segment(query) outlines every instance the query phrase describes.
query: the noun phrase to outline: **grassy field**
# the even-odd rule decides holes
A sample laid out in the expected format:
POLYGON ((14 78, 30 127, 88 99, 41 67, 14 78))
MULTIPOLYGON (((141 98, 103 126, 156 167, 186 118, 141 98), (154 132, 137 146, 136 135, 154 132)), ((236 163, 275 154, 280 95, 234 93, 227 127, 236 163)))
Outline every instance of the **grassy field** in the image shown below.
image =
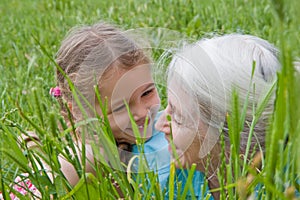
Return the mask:
MULTIPOLYGON (((238 174, 228 185, 223 185, 221 189, 222 198, 225 198, 225 189, 228 190, 228 199, 245 198, 246 194, 251 193, 257 185, 263 185, 261 191, 262 199, 294 199, 294 189, 300 190, 299 183, 295 180, 299 178, 300 166, 300 86, 299 74, 295 73, 292 67, 292 61, 300 57, 300 15, 298 11, 300 4, 299 0, 217 0, 213 1, 171 0, 130 0, 122 2, 117 0, 105 1, 88 0, 84 1, 74 0, 1 0, 0 5, 0 23, 1 27, 0 46, 0 105, 0 191, 9 191, 4 196, 11 192, 10 185, 17 175, 25 172, 29 173, 32 180, 42 194, 44 199, 57 198, 67 199, 73 197, 79 199, 94 199, 99 196, 103 199, 115 199, 118 195, 108 178, 102 174, 114 173, 109 167, 98 166, 98 176, 83 178, 77 187, 73 188, 60 173, 56 155, 64 151, 65 147, 73 145, 67 140, 63 142, 59 140, 59 135, 68 138, 72 132, 59 133, 55 128, 60 121, 58 106, 54 99, 49 96, 49 88, 55 86, 55 66, 51 59, 55 56, 61 41, 71 27, 82 24, 90 24, 102 20, 114 23, 125 29, 153 28, 163 28, 174 31, 194 40, 206 36, 236 32, 256 35, 265 39, 276 45, 281 51, 281 61, 283 66, 276 89, 275 112, 271 120, 271 125, 267 134, 267 142, 266 155, 262 172, 255 176, 255 182, 244 188, 246 174, 233 166, 224 166, 228 172, 238 174), (50 181, 45 172, 32 173, 28 166, 36 156, 34 152, 26 149, 21 151, 16 142, 18 136, 26 130, 33 130, 42 136, 44 155, 58 175, 54 181, 50 181), (85 184, 88 179, 89 184, 85 184)), ((155 183, 155 174, 140 174, 135 181, 121 173, 116 173, 112 177, 120 180, 121 189, 128 199, 151 198, 159 199, 163 198, 164 194, 155 183), (147 194, 143 193, 148 188, 147 184, 154 185, 147 194), (149 177, 150 183, 142 182, 149 177)), ((73 159, 73 163, 81 174, 83 169, 78 165, 79 160, 73 159)), ((159 59, 160 51, 153 50, 153 56, 155 61, 159 59)), ((242 162, 242 168, 247 168, 242 162)), ((184 195, 178 198, 185 199, 184 195)), ((162 96, 164 102, 166 97, 162 96)))

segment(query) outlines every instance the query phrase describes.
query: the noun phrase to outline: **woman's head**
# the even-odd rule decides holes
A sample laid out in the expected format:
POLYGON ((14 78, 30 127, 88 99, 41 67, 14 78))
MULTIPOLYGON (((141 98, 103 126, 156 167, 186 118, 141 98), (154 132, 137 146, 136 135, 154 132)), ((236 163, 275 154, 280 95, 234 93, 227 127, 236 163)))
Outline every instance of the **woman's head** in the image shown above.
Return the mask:
MULTIPOLYGON (((151 60, 139 46, 126 33, 111 25, 104 23, 98 23, 91 26, 83 26, 72 29, 62 43, 56 57, 57 64, 61 67, 65 75, 57 69, 57 78, 59 87, 62 89, 62 96, 68 103, 72 105, 71 110, 75 121, 82 120, 86 116, 90 117, 95 115, 95 111, 101 115, 103 114, 95 94, 94 85, 98 87, 103 105, 107 99, 107 112, 113 133, 118 142, 123 142, 134 143, 135 139, 132 132, 129 119, 126 108, 124 105, 124 99, 128 104, 134 118, 142 130, 146 117, 152 118, 160 102, 151 76, 151 72, 150 68, 151 60), (72 81, 80 97, 80 101, 86 113, 82 112, 74 99, 66 76, 72 81)), ((150 123, 149 128, 153 128, 150 123)), ((151 129, 147 131, 151 134, 151 129)))
MULTIPOLYGON (((181 150, 181 160, 190 164, 199 162, 205 158, 210 151, 211 154, 218 153, 210 156, 218 156, 219 150, 218 144, 220 131, 224 134, 225 140, 229 141, 228 134, 228 129, 226 121, 226 115, 231 113, 231 95, 234 89, 238 92, 240 100, 242 104, 249 98, 248 109, 247 107, 246 121, 251 123, 253 105, 257 106, 258 103, 270 88, 275 78, 276 72, 280 67, 277 57, 278 52, 277 49, 266 41, 254 36, 246 35, 233 34, 207 39, 203 39, 192 45, 187 46, 174 57, 168 69, 168 106, 165 113, 171 115, 172 119, 171 123, 174 143, 177 148, 181 150), (182 131, 183 126, 190 131, 182 131), (255 67, 252 78, 252 70, 254 65, 255 67), (186 141, 185 144, 182 143, 184 137, 186 141)), ((259 142, 264 146, 264 135, 268 116, 272 111, 272 101, 270 101, 257 124, 254 131, 253 143, 252 147, 259 142)), ((245 150, 247 142, 249 129, 247 122, 241 135, 241 152, 245 150)), ((169 135, 168 124, 163 115, 157 124, 157 128, 164 131, 169 135)))

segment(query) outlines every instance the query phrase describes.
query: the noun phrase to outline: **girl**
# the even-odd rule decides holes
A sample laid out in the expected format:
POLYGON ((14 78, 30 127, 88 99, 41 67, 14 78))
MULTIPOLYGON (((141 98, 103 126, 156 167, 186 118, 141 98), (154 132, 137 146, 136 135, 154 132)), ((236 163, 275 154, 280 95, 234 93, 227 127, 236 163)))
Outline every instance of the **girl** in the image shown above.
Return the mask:
MULTIPOLYGON (((64 107, 63 102, 66 102, 72 115, 73 122, 78 122, 97 115, 102 116, 106 115, 108 119, 111 130, 121 155, 127 159, 131 157, 132 146, 136 143, 137 139, 144 140, 148 140, 148 145, 159 144, 152 149, 155 154, 157 159, 164 160, 169 164, 169 154, 165 149, 167 143, 164 138, 164 134, 153 129, 154 120, 160 105, 160 100, 154 83, 151 74, 151 60, 139 46, 125 33, 111 25, 104 23, 98 23, 91 26, 85 26, 73 29, 64 40, 56 56, 56 62, 62 68, 57 70, 57 75, 58 85, 61 91, 61 97, 59 97, 62 108, 64 107), (140 135, 135 135, 127 111, 125 102, 127 103, 133 119, 137 125, 140 135), (79 97, 77 101, 70 88, 69 80, 65 77, 69 77, 74 86, 79 97), (96 95, 94 85, 99 92, 100 100, 96 95), (107 101, 107 110, 104 108, 107 101)), ((70 164, 61 159, 62 164, 62 170, 68 179, 73 185, 77 182, 79 178, 70 164)), ((92 149, 87 149, 87 157, 94 164, 92 149)), ((92 135, 87 135, 88 140, 94 140, 97 135, 91 130, 92 135)), ((87 172, 93 172, 91 164, 87 164, 87 172)), ((150 162, 154 170, 154 158, 150 162)), ((169 166, 158 166, 158 170, 169 166)), ((64 115, 68 112, 65 108, 64 115)), ((88 144, 86 148, 91 148, 88 144)))
MULTIPOLYGON (((100 163, 118 170, 125 170, 123 165, 116 159, 120 153, 121 161, 127 164, 129 159, 135 154, 140 154, 139 149, 135 146, 136 142, 142 143, 146 141, 144 148, 149 166, 148 170, 158 172, 160 184, 165 184, 169 171, 170 154, 167 150, 167 142, 164 137, 164 133, 156 131, 154 127, 154 121, 160 106, 160 100, 151 73, 151 60, 142 48, 128 34, 109 24, 101 22, 90 26, 82 26, 73 28, 63 41, 56 56, 57 70, 57 87, 51 89, 49 93, 58 100, 62 109, 62 114, 69 127, 74 127, 75 131, 72 139, 75 144, 75 150, 69 147, 72 157, 78 157, 81 162, 85 162, 85 172, 80 174, 91 173, 96 174, 95 168, 100 163), (137 132, 133 128, 127 109, 127 104, 133 120, 137 126, 137 132), (106 133, 112 133, 114 139, 109 141, 110 135, 106 133), (116 145, 119 151, 115 151, 116 147, 111 145, 116 145)), ((61 172, 72 186, 76 185, 80 178, 73 164, 61 153, 58 159, 61 172)), ((38 140, 37 134, 29 133, 23 138, 28 148, 33 148, 38 140)), ((37 165, 41 165, 42 170, 49 171, 50 178, 54 179, 51 169, 45 162, 37 161, 37 165)), ((138 166, 131 168, 138 170, 138 166)), ((117 191, 123 196, 122 191, 117 191)), ((65 130, 66 127, 59 127, 65 130)), ((118 188, 118 183, 114 184, 118 188)))

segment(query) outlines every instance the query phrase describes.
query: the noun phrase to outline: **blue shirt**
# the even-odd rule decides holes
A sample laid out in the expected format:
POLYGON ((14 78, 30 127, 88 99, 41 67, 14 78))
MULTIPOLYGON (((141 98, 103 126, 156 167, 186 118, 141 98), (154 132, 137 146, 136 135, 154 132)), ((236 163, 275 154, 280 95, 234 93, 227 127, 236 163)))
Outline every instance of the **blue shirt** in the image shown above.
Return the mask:
MULTIPOLYGON (((160 132, 154 128, 154 126, 158 118, 161 113, 156 116, 153 127, 153 133, 151 138, 143 144, 143 151, 145 155, 150 171, 151 170, 155 171, 158 175, 158 177, 161 188, 166 190, 166 199, 169 195, 168 187, 169 183, 168 182, 170 171, 170 166, 171 158, 170 153, 168 149, 168 143, 163 132, 160 132)), ((196 199, 201 199, 208 194, 208 186, 204 187, 204 182, 205 178, 203 173, 199 171, 195 171, 193 178, 193 192, 192 192, 189 190, 187 194, 187 198, 191 197, 194 192, 196 199)), ((178 191, 177 188, 177 184, 181 182, 182 183, 181 187, 183 188, 179 191, 183 191, 188 175, 188 170, 177 169, 175 177, 175 187, 174 196, 176 199, 178 191)), ((133 145, 132 153, 136 155, 140 153, 139 147, 137 145, 133 145)), ((138 169, 137 163, 136 161, 134 168, 138 169)), ((211 200, 214 198, 210 197, 209 199, 211 200)))
MULTIPOLYGON (((189 187, 188 191, 185 197, 185 199, 195 199, 192 197, 194 197, 198 200, 206 199, 211 200, 213 200, 213 196, 209 193, 209 189, 207 184, 205 184, 205 178, 204 173, 203 173, 199 171, 195 171, 193 175, 192 184, 192 191, 189 185, 189 187), (210 197, 207 196, 210 195, 210 197)), ((189 170, 183 169, 176 169, 175 179, 174 186, 174 199, 178 199, 179 195, 180 195, 178 189, 180 189, 182 195, 182 193, 186 185, 187 178, 188 176, 189 170), (181 187, 179 187, 180 185, 181 183, 181 187)), ((166 190, 165 199, 169 199, 169 192, 168 187, 167 185, 166 190)))
MULTIPOLYGON (((158 174, 160 185, 161 186, 165 186, 169 176, 169 172, 171 158, 170 154, 168 150, 168 142, 165 138, 165 134, 155 129, 153 124, 153 130, 152 137, 143 144, 143 151, 144 153, 150 170, 154 171, 158 174)), ((134 144, 132 150, 133 154, 140 154, 139 146, 135 145, 134 144)), ((139 164, 136 162, 134 163, 135 167, 133 168, 138 169, 137 165, 139 164)), ((153 123, 155 124, 158 117, 158 115, 153 123)))

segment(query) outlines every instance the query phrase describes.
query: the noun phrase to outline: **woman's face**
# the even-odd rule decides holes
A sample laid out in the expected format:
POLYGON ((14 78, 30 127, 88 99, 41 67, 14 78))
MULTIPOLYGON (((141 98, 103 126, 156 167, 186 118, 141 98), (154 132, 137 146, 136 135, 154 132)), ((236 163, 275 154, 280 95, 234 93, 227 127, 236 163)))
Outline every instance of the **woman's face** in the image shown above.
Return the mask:
POLYGON ((202 141, 206 134, 207 130, 207 126, 199 117, 199 107, 194 97, 193 97, 183 90, 180 84, 174 79, 169 82, 168 89, 168 104, 162 115, 161 115, 156 124, 156 129, 165 132, 167 140, 169 141, 169 151, 171 152, 173 159, 180 162, 175 162, 177 167, 184 166, 182 167, 187 167, 194 163, 199 163, 199 154, 201 146, 202 141), (167 115, 171 116, 171 121, 167 121, 167 115))
MULTIPOLYGON (((128 143, 132 144, 136 143, 136 138, 134 133, 126 106, 127 103, 132 116, 137 125, 139 136, 143 139, 148 139, 152 134, 152 130, 154 119, 160 106, 160 100, 154 83, 152 78, 149 64, 139 65, 134 67, 129 70, 118 67, 114 67, 106 73, 104 78, 100 80, 99 89, 101 97, 104 103, 107 99, 108 105, 107 113, 111 128, 116 140, 119 144, 124 143, 128 143)), ((96 104, 96 111, 101 114, 101 110, 99 104, 96 104)))

